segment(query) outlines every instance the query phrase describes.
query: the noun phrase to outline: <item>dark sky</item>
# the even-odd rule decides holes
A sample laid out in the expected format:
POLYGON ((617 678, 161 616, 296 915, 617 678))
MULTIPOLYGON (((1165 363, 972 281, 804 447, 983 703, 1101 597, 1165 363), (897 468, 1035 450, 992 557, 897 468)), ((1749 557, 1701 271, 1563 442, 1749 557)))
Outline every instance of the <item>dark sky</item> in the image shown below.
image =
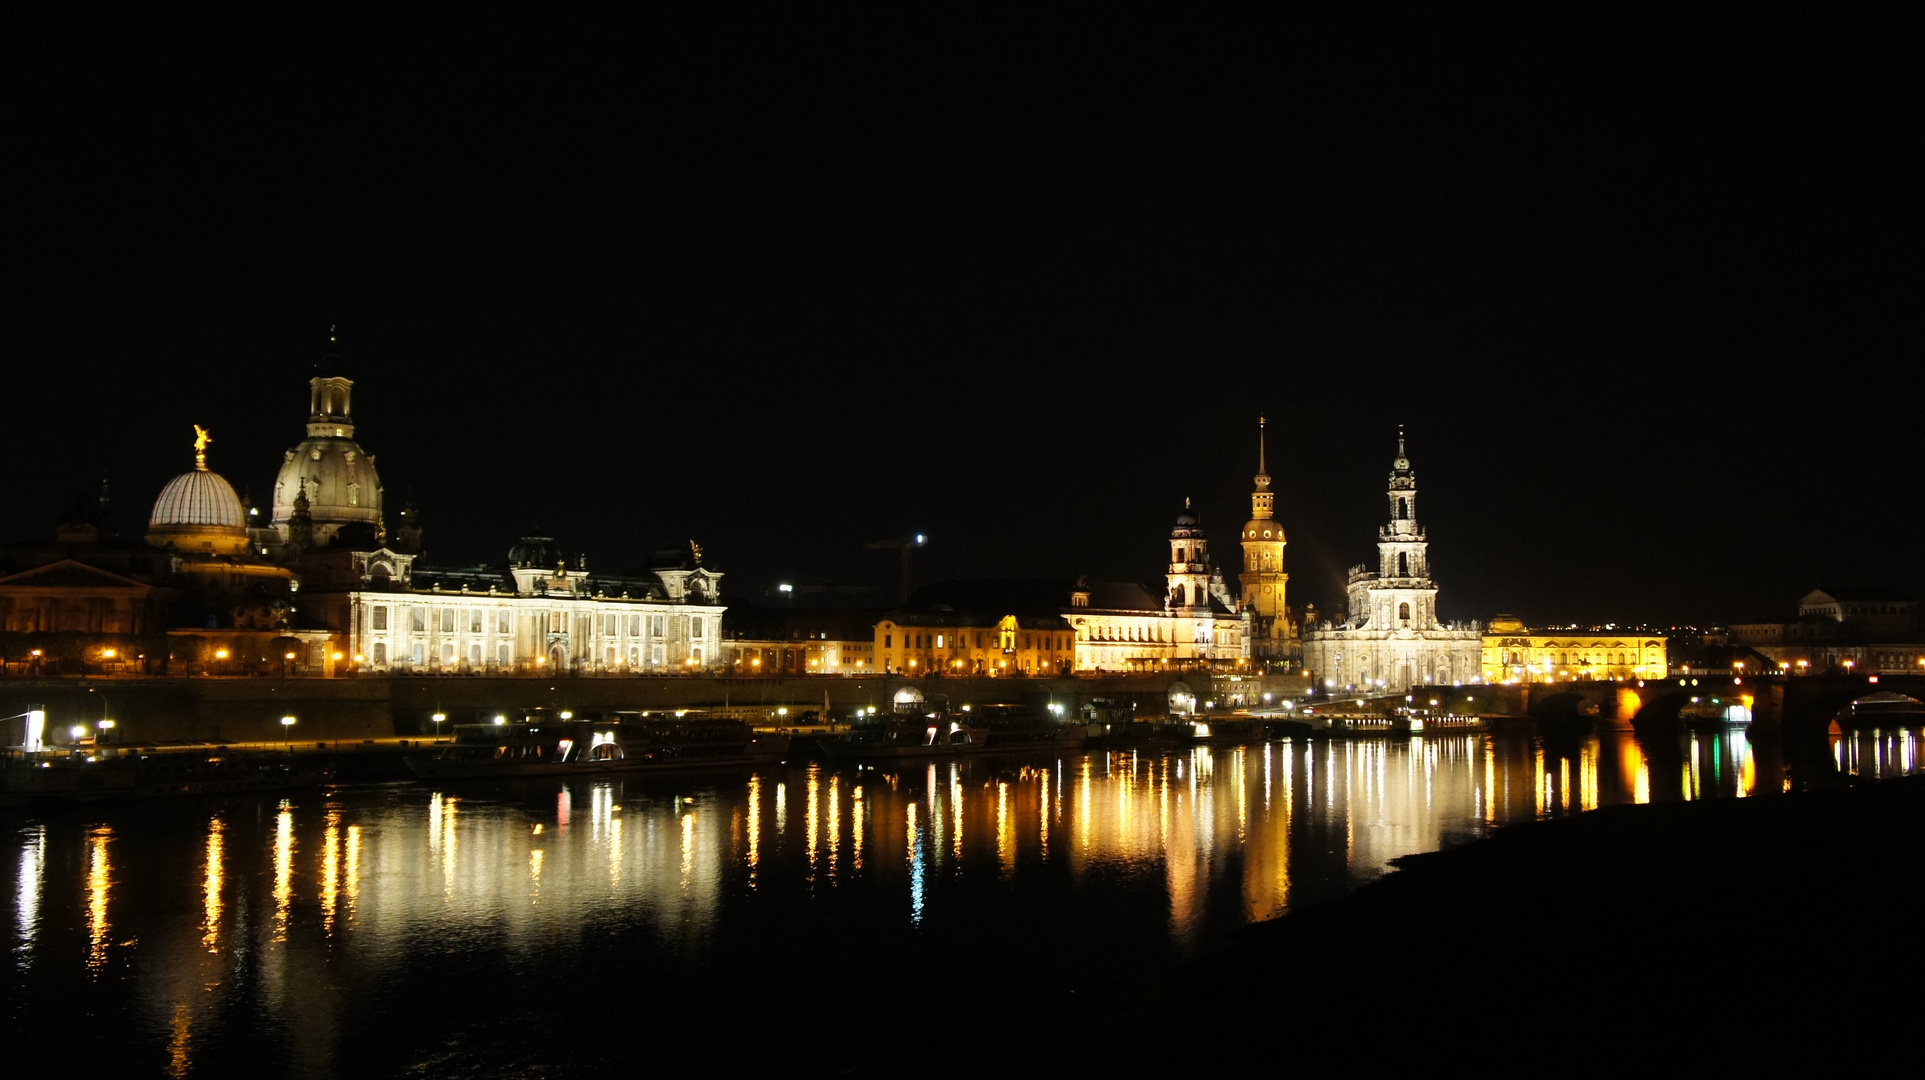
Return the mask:
POLYGON ((1894 585, 1921 595, 1919 90, 1906 27, 1838 15, 1796 25, 1715 12, 1420 14, 1371 7, 1348 22, 1247 24, 1089 8, 1079 20, 772 22, 758 6, 696 24, 224 23, 12 23, 6 35, 8 356, 0 382, 10 413, 0 539, 37 537, 105 469, 135 525, 166 478, 190 465, 192 423, 214 431, 213 467, 262 496, 305 419, 307 380, 330 323, 341 324, 364 446, 378 455, 391 509, 417 491, 434 562, 496 561, 522 533, 552 534, 605 571, 633 565, 649 547, 699 540, 739 600, 780 579, 892 587, 894 559, 863 542, 925 531, 918 577, 1078 574, 1156 580, 1169 524, 1189 495, 1224 549, 1247 512, 1258 413, 1266 414, 1295 602, 1338 600, 1344 567, 1371 558, 1398 423, 1408 425, 1446 618, 1707 621, 1783 613, 1818 583, 1894 585))

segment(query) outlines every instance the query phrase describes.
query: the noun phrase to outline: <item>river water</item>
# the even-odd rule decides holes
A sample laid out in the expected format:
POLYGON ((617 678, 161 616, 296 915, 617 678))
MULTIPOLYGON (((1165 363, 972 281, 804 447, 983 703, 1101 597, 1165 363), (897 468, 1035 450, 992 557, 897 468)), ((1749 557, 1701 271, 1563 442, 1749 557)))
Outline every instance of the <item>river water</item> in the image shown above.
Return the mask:
MULTIPOLYGON (((997 1024, 1074 1025, 1247 923, 1339 896, 1386 872, 1392 859, 1476 838, 1500 825, 1628 802, 1759 795, 1786 784, 1784 768, 1762 768, 1740 728, 1650 748, 1627 734, 1555 744, 1481 736, 1298 743, 987 759, 871 769, 806 763, 702 779, 349 786, 296 794, 65 809, 0 817, 10 950, 4 997, 14 1061, 175 1077, 224 1075, 373 1076, 629 1075, 678 1060, 706 1060, 710 1074, 779 1060, 801 1075, 833 1075, 871 1035, 928 1032, 941 1047, 993 1014, 997 1024)), ((1875 776, 1918 771, 1918 733, 1865 732, 1835 740, 1826 768, 1875 776)))

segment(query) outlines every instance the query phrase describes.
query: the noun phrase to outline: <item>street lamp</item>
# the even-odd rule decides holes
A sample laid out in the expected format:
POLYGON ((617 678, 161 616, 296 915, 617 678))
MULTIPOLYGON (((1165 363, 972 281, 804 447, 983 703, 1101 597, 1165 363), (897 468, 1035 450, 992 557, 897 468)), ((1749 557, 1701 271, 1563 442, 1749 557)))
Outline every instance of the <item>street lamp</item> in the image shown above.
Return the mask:
POLYGON ((446 719, 446 714, 441 712, 437 712, 432 715, 431 719, 435 725, 435 739, 439 739, 440 726, 446 719))
POLYGON ((279 721, 283 728, 284 734, 284 745, 291 753, 291 728, 296 722, 296 718, 291 715, 284 715, 279 721))

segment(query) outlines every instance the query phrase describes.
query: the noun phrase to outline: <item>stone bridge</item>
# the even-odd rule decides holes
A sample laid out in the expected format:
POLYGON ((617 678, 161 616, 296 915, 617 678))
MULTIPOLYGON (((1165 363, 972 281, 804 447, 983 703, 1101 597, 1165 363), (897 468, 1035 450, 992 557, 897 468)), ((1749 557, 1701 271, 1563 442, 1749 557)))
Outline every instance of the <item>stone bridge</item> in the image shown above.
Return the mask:
POLYGON ((1736 704, 1750 710, 1754 724, 1783 730, 1787 736, 1798 739, 1825 734, 1836 715, 1852 702, 1877 693, 1895 693, 1925 703, 1925 674, 1842 674, 1743 676, 1728 674, 1677 675, 1639 682, 1581 681, 1566 683, 1449 687, 1415 686, 1400 694, 1371 698, 1371 706, 1387 711, 1405 703, 1427 708, 1434 699, 1438 709, 1460 713, 1527 717, 1545 722, 1594 720, 1653 732, 1676 726, 1692 718, 1712 719, 1718 711, 1736 704))

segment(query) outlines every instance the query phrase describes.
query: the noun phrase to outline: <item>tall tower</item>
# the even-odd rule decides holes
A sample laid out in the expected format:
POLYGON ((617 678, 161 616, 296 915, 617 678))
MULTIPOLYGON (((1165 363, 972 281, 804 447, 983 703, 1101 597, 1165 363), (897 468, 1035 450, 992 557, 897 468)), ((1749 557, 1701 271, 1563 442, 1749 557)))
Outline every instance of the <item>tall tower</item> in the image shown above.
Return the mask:
POLYGON ((1167 575, 1168 589, 1166 603, 1168 609, 1185 613, 1208 608, 1211 591, 1212 570, 1207 551, 1207 538, 1198 518, 1191 509, 1187 498, 1185 510, 1177 519, 1170 538, 1171 558, 1167 575))
POLYGON ((1282 526, 1274 520, 1274 494, 1269 490, 1271 479, 1267 473, 1264 418, 1259 418, 1259 466, 1252 495, 1252 517, 1244 527, 1241 543, 1243 554, 1240 606, 1254 613, 1252 652, 1261 659, 1280 659, 1290 654, 1295 636, 1286 601, 1287 574, 1284 570, 1286 538, 1282 526))
POLYGON ((1417 483, 1406 452, 1404 432, 1400 426, 1397 451, 1387 489, 1389 522, 1379 530, 1380 565, 1376 575, 1353 581, 1350 599, 1353 623, 1359 613, 1367 612, 1371 628, 1392 631, 1426 631, 1436 629, 1435 600, 1437 589, 1429 575, 1426 534, 1417 521, 1417 483))

